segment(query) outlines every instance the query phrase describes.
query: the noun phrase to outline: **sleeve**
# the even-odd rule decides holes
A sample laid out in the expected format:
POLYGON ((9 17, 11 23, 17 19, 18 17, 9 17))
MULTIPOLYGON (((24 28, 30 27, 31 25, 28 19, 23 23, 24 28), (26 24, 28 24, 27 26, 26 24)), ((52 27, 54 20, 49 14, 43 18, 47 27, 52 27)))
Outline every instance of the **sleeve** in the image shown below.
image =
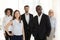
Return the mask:
POLYGON ((4 29, 5 25, 5 18, 3 18, 2 26, 3 32, 4 34, 5 32, 5 27, 4 29))
POLYGON ((50 37, 49 36, 51 31, 51 25, 49 17, 47 15, 46 20, 46 36, 50 37))

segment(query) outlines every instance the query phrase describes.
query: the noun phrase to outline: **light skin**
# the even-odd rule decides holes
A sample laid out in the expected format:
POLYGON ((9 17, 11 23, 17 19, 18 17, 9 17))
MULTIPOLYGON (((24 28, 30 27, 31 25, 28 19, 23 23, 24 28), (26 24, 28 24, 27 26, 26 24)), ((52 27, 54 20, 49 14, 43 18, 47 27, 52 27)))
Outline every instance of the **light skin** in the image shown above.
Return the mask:
POLYGON ((25 12, 28 16, 29 11, 29 7, 24 7, 25 12))
POLYGON ((7 16, 10 16, 10 10, 7 10, 7 16))
MULTIPOLYGON (((10 16, 11 13, 10 10, 7 10, 7 14, 6 12, 7 16, 10 16)), ((5 32, 4 35, 6 36, 5 32)))
MULTIPOLYGON (((8 30, 9 26, 13 24, 11 20, 5 27, 5 29, 8 34, 8 35, 13 36, 15 34, 11 33, 11 35, 8 30)), ((20 15, 18 11, 16 13, 15 11, 15 16, 17 21, 19 21, 19 17, 20 15)), ((23 34, 23 40, 25 40, 24 28, 23 26, 22 30, 23 34)))
POLYGON ((47 14, 51 17, 55 16, 54 15, 54 11, 51 9, 50 11, 49 9, 49 14, 47 14))

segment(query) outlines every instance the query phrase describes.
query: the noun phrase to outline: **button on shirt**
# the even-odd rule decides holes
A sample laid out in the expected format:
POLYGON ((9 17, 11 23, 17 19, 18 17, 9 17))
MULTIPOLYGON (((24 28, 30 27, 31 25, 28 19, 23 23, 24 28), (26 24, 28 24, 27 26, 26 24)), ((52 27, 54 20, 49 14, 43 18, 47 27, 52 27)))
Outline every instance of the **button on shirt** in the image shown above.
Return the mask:
MULTIPOLYGON (((4 33, 5 33, 5 29, 4 28, 11 19, 12 21, 12 16, 5 16, 3 20, 3 24, 2 25, 4 33)), ((10 32, 12 30, 10 26, 8 29, 10 32)))
POLYGON ((29 14, 25 14, 25 18, 28 25, 29 23, 29 14))
POLYGON ((40 16, 38 16, 38 24, 40 24, 43 13, 42 12, 40 16))

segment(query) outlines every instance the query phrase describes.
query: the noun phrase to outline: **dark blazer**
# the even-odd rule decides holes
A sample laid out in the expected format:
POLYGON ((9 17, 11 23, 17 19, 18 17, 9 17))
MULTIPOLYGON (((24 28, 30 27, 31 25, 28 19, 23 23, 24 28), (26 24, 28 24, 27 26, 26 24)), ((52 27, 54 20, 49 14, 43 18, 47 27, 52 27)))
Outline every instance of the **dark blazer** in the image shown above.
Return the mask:
POLYGON ((33 15, 29 13, 29 18, 30 16, 29 20, 29 24, 28 25, 25 18, 25 14, 21 15, 23 21, 25 33, 27 32, 31 33, 31 23, 33 22, 31 22, 33 18, 33 15))
POLYGON ((50 35, 51 27, 50 20, 48 16, 44 14, 43 13, 40 24, 38 24, 38 16, 35 16, 33 19, 33 31, 32 29, 33 35, 34 37, 38 35, 39 35, 40 38, 43 38, 50 35))

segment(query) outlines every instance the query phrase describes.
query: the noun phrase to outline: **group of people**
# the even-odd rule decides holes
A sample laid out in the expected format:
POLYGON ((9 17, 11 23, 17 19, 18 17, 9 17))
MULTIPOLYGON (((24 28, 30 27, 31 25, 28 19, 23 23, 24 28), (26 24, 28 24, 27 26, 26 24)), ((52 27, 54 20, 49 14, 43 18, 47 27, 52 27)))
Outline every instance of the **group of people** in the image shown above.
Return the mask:
POLYGON ((53 10, 49 10, 49 16, 43 13, 42 11, 42 7, 39 5, 36 6, 36 9, 37 15, 33 17, 33 15, 29 13, 29 5, 25 5, 24 7, 25 13, 21 15, 20 11, 19 10, 15 10, 13 13, 13 10, 10 8, 5 9, 5 15, 6 15, 3 19, 3 26, 2 24, 3 28, 5 37, 6 40, 30 40, 31 36, 31 33, 33 35, 35 40, 48 40, 52 40, 52 39, 54 35, 55 29, 55 24, 56 26, 55 21, 56 23, 54 16, 53 18, 54 14, 53 10), (53 28, 52 29, 52 27, 53 27, 53 28), (52 34, 52 32, 53 32, 53 33, 52 34), (48 39, 47 38, 48 36, 48 39))

